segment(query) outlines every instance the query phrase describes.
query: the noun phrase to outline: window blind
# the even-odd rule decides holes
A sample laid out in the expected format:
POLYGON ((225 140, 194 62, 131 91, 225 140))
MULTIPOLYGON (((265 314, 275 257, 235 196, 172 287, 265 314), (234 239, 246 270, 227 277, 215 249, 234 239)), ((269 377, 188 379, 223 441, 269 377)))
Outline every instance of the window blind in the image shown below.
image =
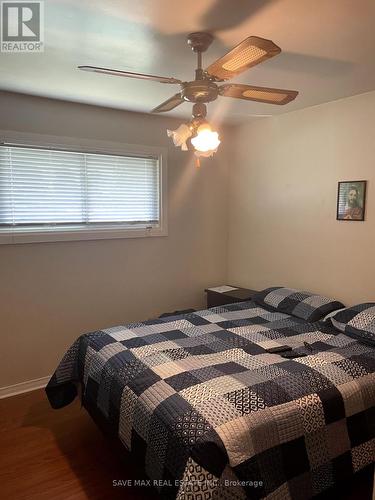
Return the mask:
POLYGON ((92 153, 73 152, 29 147, 0 145, 0 228, 44 228, 60 230, 64 226, 77 228, 112 226, 145 227, 158 225, 160 218, 159 162, 157 158, 132 156, 122 156, 92 153))

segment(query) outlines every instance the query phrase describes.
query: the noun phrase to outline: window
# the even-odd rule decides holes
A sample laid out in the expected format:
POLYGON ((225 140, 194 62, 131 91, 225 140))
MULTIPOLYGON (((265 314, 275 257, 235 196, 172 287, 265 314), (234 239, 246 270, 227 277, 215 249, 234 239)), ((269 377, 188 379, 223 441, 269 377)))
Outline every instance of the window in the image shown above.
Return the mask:
POLYGON ((0 146, 0 235, 11 235, 11 242, 40 241, 63 239, 76 239, 156 235, 162 234, 161 179, 161 156, 145 155, 127 155, 84 152, 5 144, 0 146))

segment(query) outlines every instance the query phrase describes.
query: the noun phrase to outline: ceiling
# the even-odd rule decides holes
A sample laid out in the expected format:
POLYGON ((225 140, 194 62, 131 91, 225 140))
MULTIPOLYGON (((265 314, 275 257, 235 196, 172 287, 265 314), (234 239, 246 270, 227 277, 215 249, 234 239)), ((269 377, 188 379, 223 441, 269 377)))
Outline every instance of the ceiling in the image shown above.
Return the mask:
MULTIPOLYGON (((215 40, 204 57, 204 67, 251 34, 273 40, 282 50, 281 54, 253 68, 236 78, 232 82, 298 90, 300 94, 295 101, 285 106, 248 102, 222 97, 209 105, 209 116, 216 116, 222 119, 241 120, 262 115, 275 115, 361 93, 375 89, 375 0, 191 0, 187 1, 165 0, 45 0, 46 47, 43 54, 0 53, 0 89, 142 112, 147 112, 178 91, 177 86, 82 72, 75 69, 79 65, 92 65, 174 77, 184 80, 193 80, 196 63, 195 56, 186 44, 186 35, 191 31, 207 30, 215 35, 215 40)), ((189 118, 191 111, 191 104, 185 103, 168 114, 189 118)))

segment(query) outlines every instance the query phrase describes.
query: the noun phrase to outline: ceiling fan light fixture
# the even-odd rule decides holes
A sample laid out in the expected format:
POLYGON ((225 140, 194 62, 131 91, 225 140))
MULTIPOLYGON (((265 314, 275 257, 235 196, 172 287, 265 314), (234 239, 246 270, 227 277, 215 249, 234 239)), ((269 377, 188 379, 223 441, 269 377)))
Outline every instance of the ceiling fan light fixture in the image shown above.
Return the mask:
POLYGON ((182 151, 187 151, 188 149, 187 143, 188 139, 192 136, 192 132, 191 127, 187 124, 182 124, 175 130, 167 130, 167 133, 168 137, 172 138, 175 147, 180 147, 182 151))
POLYGON ((175 146, 181 148, 182 151, 193 150, 198 167, 200 157, 211 157, 217 150, 221 142, 217 131, 214 131, 206 120, 207 110, 207 103, 214 101, 220 96, 277 105, 284 105, 295 99, 299 95, 297 91, 265 87, 259 87, 242 84, 230 84, 218 85, 218 82, 224 82, 265 61, 279 54, 282 50, 271 40, 255 36, 249 36, 205 69, 202 63, 202 55, 208 48, 213 40, 213 35, 208 32, 195 32, 189 34, 187 40, 197 57, 197 66, 195 70, 195 79, 190 81, 183 81, 176 78, 113 69, 93 66, 79 66, 80 70, 106 74, 115 76, 160 82, 166 84, 176 84, 180 85, 180 91, 153 109, 151 113, 163 113, 171 111, 185 102, 193 103, 192 118, 190 122, 181 124, 176 130, 167 130, 168 137, 172 139, 175 146))
POLYGON ((197 152, 202 153, 210 153, 212 154, 216 152, 221 142, 219 138, 218 132, 212 130, 211 126, 207 123, 206 123, 198 127, 196 136, 191 139, 191 142, 197 152))

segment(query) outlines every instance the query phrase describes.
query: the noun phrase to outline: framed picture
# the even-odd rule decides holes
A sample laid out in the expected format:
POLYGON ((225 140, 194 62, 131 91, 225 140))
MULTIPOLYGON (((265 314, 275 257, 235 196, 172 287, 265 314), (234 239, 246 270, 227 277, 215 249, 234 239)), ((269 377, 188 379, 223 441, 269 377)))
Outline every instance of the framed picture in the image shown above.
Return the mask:
POLYGON ((366 189, 367 181, 346 181, 338 183, 337 213, 337 220, 354 221, 364 221, 365 215, 366 189))

